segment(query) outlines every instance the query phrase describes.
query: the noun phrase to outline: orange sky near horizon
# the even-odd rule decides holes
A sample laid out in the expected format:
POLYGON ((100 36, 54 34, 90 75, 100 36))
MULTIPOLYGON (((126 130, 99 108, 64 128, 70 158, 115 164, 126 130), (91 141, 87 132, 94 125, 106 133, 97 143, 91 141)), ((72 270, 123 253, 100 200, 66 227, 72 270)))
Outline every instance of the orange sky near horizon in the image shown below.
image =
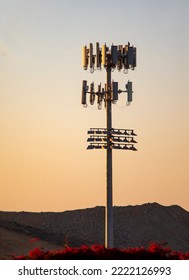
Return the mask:
POLYGON ((109 47, 112 44, 125 44, 129 41, 137 47, 137 66, 135 71, 130 71, 126 76, 123 72, 113 71, 112 76, 122 89, 128 80, 133 81, 133 101, 130 107, 125 107, 125 97, 121 96, 117 104, 113 106, 113 128, 133 128, 137 134, 137 152, 123 151, 113 151, 113 189, 114 205, 135 205, 150 202, 157 202, 163 205, 177 204, 189 211, 188 179, 189 161, 189 97, 188 70, 189 56, 188 52, 189 42, 187 34, 189 5, 188 1, 153 1, 146 0, 136 1, 109 1, 108 7, 99 0, 92 2, 90 6, 86 0, 77 1, 41 0, 36 1, 10 0, 0 2, 0 128, 1 132, 0 143, 0 211, 61 211, 105 205, 106 193, 106 151, 87 151, 87 130, 91 127, 104 127, 106 123, 105 109, 99 111, 96 104, 85 109, 81 106, 81 83, 85 78, 89 83, 94 81, 96 85, 100 82, 105 83, 106 75, 104 70, 92 74, 81 67, 81 47, 86 44, 98 42, 102 45, 105 41, 109 47), (107 9, 111 21, 107 24, 102 25, 107 9), (98 20, 91 19, 90 13, 91 9, 93 15, 98 14, 98 20), (119 13, 119 19, 115 18, 119 13))

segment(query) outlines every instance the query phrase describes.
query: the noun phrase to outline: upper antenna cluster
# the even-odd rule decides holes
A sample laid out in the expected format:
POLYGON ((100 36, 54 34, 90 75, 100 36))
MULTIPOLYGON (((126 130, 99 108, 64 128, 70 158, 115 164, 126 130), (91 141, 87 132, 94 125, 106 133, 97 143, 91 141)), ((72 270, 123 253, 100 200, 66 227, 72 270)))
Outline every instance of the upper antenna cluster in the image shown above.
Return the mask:
POLYGON ((90 43, 88 48, 86 45, 82 47, 82 65, 85 71, 89 68, 88 67, 90 68, 90 72, 93 74, 94 70, 99 70, 103 68, 101 67, 111 67, 113 71, 113 69, 117 68, 120 72, 123 68, 123 72, 126 73, 128 72, 128 68, 134 70, 136 66, 136 47, 130 45, 129 41, 128 44, 124 46, 122 45, 113 45, 109 48, 105 44, 100 47, 99 43, 97 41, 96 46, 96 51, 95 55, 93 51, 94 50, 93 45, 94 44, 90 43))
MULTIPOLYGON (((123 68, 123 73, 128 73, 128 69, 134 70, 136 66, 136 47, 130 45, 130 42, 126 45, 111 45, 111 47, 107 47, 105 43, 101 48, 98 42, 96 44, 96 51, 95 55, 93 49, 93 45, 94 44, 90 43, 88 48, 86 45, 82 47, 82 65, 85 71, 89 67, 91 74, 96 70, 101 70, 103 66, 108 73, 112 71, 117 68, 120 72, 123 68)), ((118 87, 118 82, 111 81, 111 74, 112 73, 108 74, 109 80, 103 87, 100 83, 95 91, 95 87, 94 82, 91 83, 89 88, 86 80, 83 80, 82 85, 82 98, 81 102, 84 107, 87 107, 87 93, 91 94, 90 95, 90 104, 93 105, 95 100, 95 96, 97 96, 98 109, 102 109, 103 101, 106 108, 108 99, 115 104, 118 100, 118 94, 126 91, 126 105, 130 105, 132 101, 132 92, 133 94, 132 86, 132 82, 128 81, 125 85, 125 89, 121 91, 118 87)))

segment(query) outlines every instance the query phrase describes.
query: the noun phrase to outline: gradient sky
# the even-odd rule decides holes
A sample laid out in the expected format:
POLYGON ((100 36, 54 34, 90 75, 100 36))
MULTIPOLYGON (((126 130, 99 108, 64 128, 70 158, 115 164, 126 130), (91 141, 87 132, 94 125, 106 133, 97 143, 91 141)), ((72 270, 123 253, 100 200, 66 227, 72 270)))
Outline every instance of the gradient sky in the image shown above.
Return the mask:
POLYGON ((81 68, 81 47, 86 44, 98 42, 102 45, 106 42, 107 46, 131 43, 137 47, 137 66, 135 71, 131 71, 126 75, 116 70, 112 75, 122 89, 129 78, 133 82, 134 100, 130 107, 125 107, 125 98, 121 97, 117 105, 113 105, 113 128, 133 128, 138 135, 138 152, 124 151, 113 151, 113 181, 114 205, 133 205, 156 201, 164 205, 177 204, 189 211, 189 85, 188 81, 189 47, 188 27, 189 23, 189 0, 119 0, 115 1, 85 0, 0 0, 0 210, 15 211, 60 211, 105 205, 106 197, 106 151, 87 151, 87 130, 91 127, 104 127, 106 123, 105 110, 97 111, 97 105, 84 109, 81 104, 81 81, 85 79, 96 84, 100 82, 105 83, 106 75, 105 70, 91 74, 81 68))

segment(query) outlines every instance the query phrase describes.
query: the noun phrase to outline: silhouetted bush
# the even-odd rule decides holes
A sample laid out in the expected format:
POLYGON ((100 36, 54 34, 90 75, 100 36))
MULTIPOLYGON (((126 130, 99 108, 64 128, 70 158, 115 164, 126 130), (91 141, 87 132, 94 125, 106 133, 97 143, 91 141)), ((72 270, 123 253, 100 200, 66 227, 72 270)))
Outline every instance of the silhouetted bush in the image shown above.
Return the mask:
POLYGON ((161 244, 151 243, 147 249, 143 247, 135 248, 116 249, 116 248, 107 249, 103 246, 99 245, 87 246, 84 245, 79 248, 71 248, 67 246, 64 250, 49 251, 45 251, 38 248, 34 249, 35 250, 30 251, 28 256, 18 256, 13 258, 16 260, 124 260, 122 259, 131 260, 189 260, 189 253, 183 253, 174 251, 168 247, 165 247, 161 244))

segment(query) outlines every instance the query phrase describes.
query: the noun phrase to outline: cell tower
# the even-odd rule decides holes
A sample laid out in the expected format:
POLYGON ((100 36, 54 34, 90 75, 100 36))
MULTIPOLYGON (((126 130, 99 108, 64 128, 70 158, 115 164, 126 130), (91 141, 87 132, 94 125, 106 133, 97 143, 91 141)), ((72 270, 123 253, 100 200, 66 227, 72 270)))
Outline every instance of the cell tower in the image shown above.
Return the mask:
POLYGON ((93 53, 93 44, 89 43, 89 48, 86 46, 82 47, 82 65, 85 71, 89 67, 91 74, 96 70, 106 69, 106 83, 104 86, 98 85, 96 92, 94 83, 91 83, 89 88, 86 80, 83 80, 82 85, 82 98, 81 102, 84 107, 87 107, 87 94, 89 94, 89 101, 92 106, 95 102, 96 97, 97 98, 98 110, 102 109, 103 103, 106 109, 106 128, 92 128, 88 131, 89 137, 87 141, 89 144, 87 149, 106 149, 106 178, 107 182, 106 197, 105 226, 105 245, 108 249, 113 247, 113 212, 112 177, 112 149, 138 151, 133 144, 138 143, 134 139, 135 134, 133 129, 118 129, 112 128, 112 103, 115 104, 118 100, 119 94, 126 92, 126 104, 129 105, 132 101, 132 96, 133 92, 132 87, 132 82, 129 80, 125 86, 125 90, 118 89, 118 82, 112 81, 111 78, 111 73, 116 67, 119 71, 123 70, 126 75, 129 69, 134 70, 136 66, 136 47, 130 45, 130 43, 124 46, 122 45, 113 45, 109 48, 105 44, 100 47, 98 41, 96 44, 96 54, 93 53))

